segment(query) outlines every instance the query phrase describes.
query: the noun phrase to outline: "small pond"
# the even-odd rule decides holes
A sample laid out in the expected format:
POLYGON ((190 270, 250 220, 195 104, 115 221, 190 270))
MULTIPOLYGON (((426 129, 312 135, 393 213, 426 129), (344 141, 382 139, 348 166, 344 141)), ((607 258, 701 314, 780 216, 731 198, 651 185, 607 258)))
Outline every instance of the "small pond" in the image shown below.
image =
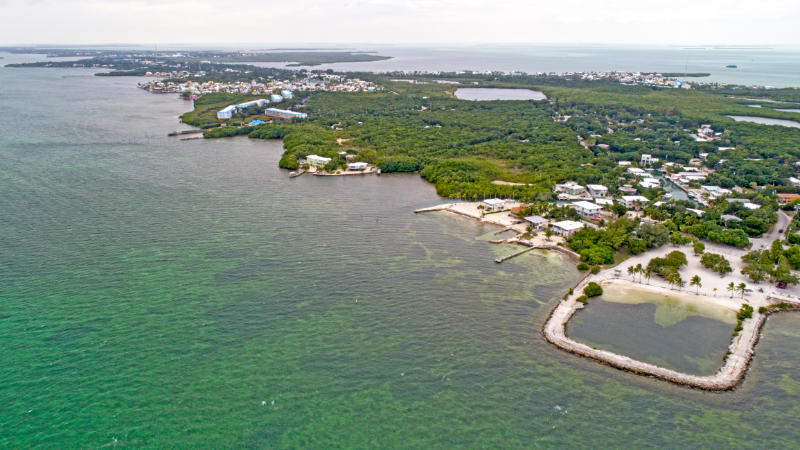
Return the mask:
POLYGON ((607 350, 639 360, 686 373, 698 375, 713 375, 723 363, 722 358, 727 351, 736 321, 735 312, 713 305, 699 302, 689 293, 670 295, 617 286, 606 287, 603 296, 591 300, 584 310, 578 311, 568 323, 567 334, 570 338, 599 349, 607 350))
POLYGON ((545 100, 548 98, 541 92, 528 89, 510 89, 488 88, 460 88, 456 90, 455 95, 458 99, 478 101, 503 100, 545 100))
POLYGON ((768 118, 763 117, 743 116, 726 116, 738 121, 751 122, 753 123, 769 125, 779 125, 783 126, 790 127, 800 128, 800 122, 797 122, 789 120, 768 118))

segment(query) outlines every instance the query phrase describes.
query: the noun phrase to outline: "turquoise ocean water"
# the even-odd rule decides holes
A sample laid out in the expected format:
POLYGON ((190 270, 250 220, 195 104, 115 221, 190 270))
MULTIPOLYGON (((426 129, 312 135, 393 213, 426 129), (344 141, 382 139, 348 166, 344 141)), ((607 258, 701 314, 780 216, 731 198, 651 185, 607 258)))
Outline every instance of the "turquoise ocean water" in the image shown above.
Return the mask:
POLYGON ((558 254, 530 252, 499 265, 493 259, 514 250, 487 243, 497 229, 445 214, 413 214, 413 209, 440 203, 434 188, 414 175, 291 179, 277 167, 281 143, 239 139, 182 141, 165 135, 181 127, 176 116, 192 107, 179 99, 137 91, 134 79, 93 77, 86 70, 0 69, 0 449, 315 449, 752 448, 796 448, 800 437, 800 316, 774 316, 768 323, 746 382, 733 393, 705 393, 625 373, 559 351, 543 341, 540 329, 558 298, 581 277, 572 262, 558 254))

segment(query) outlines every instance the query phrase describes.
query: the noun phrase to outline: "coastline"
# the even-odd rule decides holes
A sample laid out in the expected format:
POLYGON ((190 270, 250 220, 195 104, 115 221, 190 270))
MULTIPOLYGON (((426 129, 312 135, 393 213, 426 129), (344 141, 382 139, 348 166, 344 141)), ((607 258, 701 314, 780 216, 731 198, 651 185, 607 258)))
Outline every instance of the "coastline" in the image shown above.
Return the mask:
MULTIPOLYGON (((769 316, 775 312, 788 311, 800 311, 800 301, 784 298, 778 299, 798 306, 793 308, 769 309, 764 314, 754 310, 753 317, 743 322, 743 329, 738 336, 734 336, 728 348, 730 353, 724 364, 711 376, 702 376, 692 375, 665 368, 608 351, 596 349, 571 339, 566 334, 566 325, 575 313, 586 306, 576 301, 587 283, 594 281, 604 286, 616 283, 633 287, 640 288, 638 284, 625 280, 608 280, 601 274, 586 277, 573 289, 574 293, 558 303, 551 313, 544 325, 542 331, 546 341, 564 351, 591 359, 615 368, 643 376, 650 376, 679 385, 710 391, 722 391, 733 390, 743 382, 750 363, 755 353, 755 348, 759 340, 761 330, 769 316)), ((648 290, 661 292, 657 288, 648 290)))
MULTIPOLYGON (((605 350, 599 350, 569 338, 566 334, 566 325, 577 311, 584 308, 584 304, 576 301, 588 283, 594 281, 604 287, 615 285, 662 294, 676 294, 661 286, 639 283, 618 278, 611 267, 594 275, 589 273, 572 289, 573 293, 562 300, 551 311, 542 328, 542 332, 546 341, 560 349, 637 375, 657 378, 678 385, 710 391, 727 391, 735 389, 743 382, 759 341, 762 328, 771 314, 784 311, 800 311, 800 300, 773 295, 771 304, 785 302, 796 306, 789 308, 768 309, 764 314, 755 310, 752 317, 743 321, 741 333, 733 337, 728 347, 729 353, 723 364, 714 375, 708 376, 693 375, 662 367, 605 350)), ((553 249, 579 260, 579 255, 571 250, 554 242, 548 243, 524 240, 520 237, 525 233, 524 224, 508 224, 506 220, 492 220, 456 203, 447 203, 432 207, 415 210, 415 213, 441 211, 498 226, 519 233, 513 237, 489 242, 498 243, 514 243, 542 249, 553 249)), ((704 293, 695 296, 698 302, 736 312, 725 296, 711 297, 704 293)), ((496 261, 500 262, 523 252, 517 252, 496 261)), ((695 299, 688 290, 685 297, 695 299)))

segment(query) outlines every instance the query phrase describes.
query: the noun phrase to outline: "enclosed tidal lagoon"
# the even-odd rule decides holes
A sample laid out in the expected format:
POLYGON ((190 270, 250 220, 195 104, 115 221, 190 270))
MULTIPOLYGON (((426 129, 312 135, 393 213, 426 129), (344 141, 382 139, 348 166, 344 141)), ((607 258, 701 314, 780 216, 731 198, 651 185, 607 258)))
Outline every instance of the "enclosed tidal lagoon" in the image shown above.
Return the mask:
POLYGON ((624 372, 560 351, 542 340, 541 328, 558 299, 582 277, 568 258, 554 252, 531 251, 498 265, 493 260, 509 250, 486 242, 498 228, 442 213, 414 215, 412 210, 442 203, 434 188, 414 176, 291 178, 276 167, 282 151, 280 143, 243 139, 181 141, 166 134, 182 128, 176 117, 192 106, 169 96, 155 96, 135 88, 138 78, 96 77, 84 70, 0 69, 0 318, 2 357, 0 368, 0 448, 272 449, 419 448, 434 449, 527 448, 795 448, 800 434, 800 314, 771 316, 746 381, 737 391, 720 394, 691 390, 624 372))
POLYGON ((765 117, 743 116, 726 116, 738 121, 749 122, 766 125, 777 125, 796 128, 800 128, 800 122, 790 120, 769 118, 765 117))
POLYGON ((454 94, 458 99, 464 100, 481 101, 504 100, 545 100, 548 98, 541 92, 528 89, 514 89, 492 88, 458 88, 454 94))
POLYGON ((700 302, 689 295, 659 293, 613 285, 604 289, 603 296, 591 300, 587 307, 577 312, 570 321, 567 328, 567 336, 579 342, 681 372, 697 375, 713 375, 722 365, 724 356, 730 343, 732 331, 736 324, 736 312, 720 307, 700 302))

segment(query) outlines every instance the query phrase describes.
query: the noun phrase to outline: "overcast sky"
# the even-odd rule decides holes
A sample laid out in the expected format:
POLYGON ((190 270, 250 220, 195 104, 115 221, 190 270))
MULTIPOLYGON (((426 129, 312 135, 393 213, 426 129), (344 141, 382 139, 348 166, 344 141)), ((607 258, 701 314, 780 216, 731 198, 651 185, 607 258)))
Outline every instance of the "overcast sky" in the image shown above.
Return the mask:
POLYGON ((730 44, 800 44, 800 0, 562 0, 548 1, 524 0, 241 0, 0 0, 0 45, 33 44, 166 43, 219 44, 245 42, 293 43, 528 43, 730 44))

